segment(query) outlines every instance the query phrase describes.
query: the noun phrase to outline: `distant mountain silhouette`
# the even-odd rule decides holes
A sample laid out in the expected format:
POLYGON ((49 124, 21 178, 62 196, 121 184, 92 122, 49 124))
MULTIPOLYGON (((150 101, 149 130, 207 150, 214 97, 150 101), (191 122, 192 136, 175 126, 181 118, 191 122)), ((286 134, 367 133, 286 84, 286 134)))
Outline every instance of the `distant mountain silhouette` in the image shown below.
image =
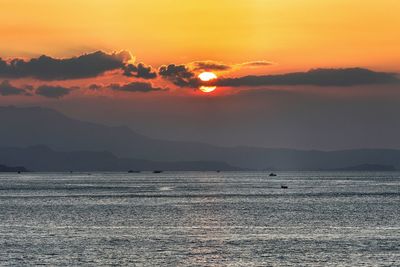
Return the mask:
POLYGON ((386 165, 368 164, 360 164, 362 165, 351 166, 339 169, 339 170, 348 171, 394 171, 396 170, 394 166, 390 165, 386 165))
MULTIPOLYGON (((139 171, 160 170, 194 170, 198 171, 225 170, 231 171, 240 169, 221 162, 208 161, 186 162, 162 162, 133 159, 127 159, 119 158, 108 152, 95 152, 81 151, 65 152, 55 151, 45 146, 39 145, 26 148, 0 148, 0 161, 10 165, 21 165, 25 166, 32 171, 122 171, 135 170, 139 171)), ((22 171, 27 170, 18 169, 22 171)))
POLYGON ((3 165, 0 164, 0 172, 27 172, 28 170, 24 167, 11 167, 3 165))
POLYGON ((232 166, 251 169, 286 170, 329 170, 365 164, 391 165, 400 170, 400 150, 380 149, 369 149, 347 150, 327 152, 321 151, 307 151, 287 149, 274 149, 247 147, 221 147, 195 142, 179 142, 154 139, 138 134, 125 127, 111 127, 72 119, 50 109, 34 107, 30 108, 0 107, 0 147, 26 147, 41 144, 58 151, 88 151, 104 153, 108 151, 119 158, 130 158, 164 162, 181 161, 212 161, 225 162, 232 166))

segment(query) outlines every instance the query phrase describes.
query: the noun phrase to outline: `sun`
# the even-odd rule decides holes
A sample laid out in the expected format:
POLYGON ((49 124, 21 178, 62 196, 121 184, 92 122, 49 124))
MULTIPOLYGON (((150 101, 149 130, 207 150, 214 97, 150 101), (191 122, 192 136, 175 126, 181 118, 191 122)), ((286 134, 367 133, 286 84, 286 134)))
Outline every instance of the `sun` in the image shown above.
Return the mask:
POLYGON ((217 75, 215 73, 211 72, 204 72, 200 74, 199 73, 198 78, 202 81, 209 81, 217 78, 217 75))
MULTIPOLYGON (((199 73, 198 77, 201 81, 206 82, 213 80, 218 78, 216 74, 212 72, 204 72, 200 74, 199 73)), ((199 88, 202 92, 207 93, 209 93, 215 90, 216 88, 216 86, 200 86, 199 88)))
POLYGON ((202 92, 207 93, 213 92, 216 88, 216 86, 202 86, 199 88, 202 92))

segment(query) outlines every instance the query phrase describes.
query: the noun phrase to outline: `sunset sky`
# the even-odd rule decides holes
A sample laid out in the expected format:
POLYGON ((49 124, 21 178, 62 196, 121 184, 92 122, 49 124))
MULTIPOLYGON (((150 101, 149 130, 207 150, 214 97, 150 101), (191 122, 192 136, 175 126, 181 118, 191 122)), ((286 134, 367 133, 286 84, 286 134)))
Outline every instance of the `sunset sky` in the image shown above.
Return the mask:
POLYGON ((44 54, 56 57, 65 57, 98 50, 111 51, 130 50, 139 60, 155 66, 170 63, 185 63, 197 60, 215 60, 230 63, 258 60, 269 60, 277 64, 273 71, 282 70, 305 70, 310 68, 327 66, 331 67, 360 66, 388 70, 399 70, 399 66, 395 64, 400 58, 398 51, 400 40, 399 28, 400 20, 398 13, 400 9, 400 2, 395 0, 370 1, 352 0, 284 0, 280 1, 266 0, 177 1, 169 0, 133 1, 121 0, 109 1, 97 0, 77 1, 28 0, 10 1, 2 0, 0 12, 0 33, 2 37, 0 47, 1 57, 31 57, 44 54))
POLYGON ((400 133, 400 125, 397 119, 400 109, 399 77, 400 69, 400 0, 325 0, 235 0, 212 0, 194 1, 158 0, 138 1, 72 0, 66 1, 0 0, 0 105, 44 106, 57 109, 73 117, 113 125, 127 125, 138 132, 157 138, 198 141, 226 145, 241 145, 328 149, 362 147, 400 147, 396 138, 400 133), (215 73, 219 78, 204 83, 196 77, 205 70, 215 73), (216 90, 210 93, 200 91, 201 86, 215 86, 216 90), (356 137, 366 131, 370 134, 361 138, 356 137))

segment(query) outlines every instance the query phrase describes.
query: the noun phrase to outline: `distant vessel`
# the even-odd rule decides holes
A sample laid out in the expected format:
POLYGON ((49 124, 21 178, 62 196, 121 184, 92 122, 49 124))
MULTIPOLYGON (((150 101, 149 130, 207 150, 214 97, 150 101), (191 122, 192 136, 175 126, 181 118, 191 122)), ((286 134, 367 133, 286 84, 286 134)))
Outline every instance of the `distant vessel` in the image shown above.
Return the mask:
POLYGON ((20 174, 20 173, 24 172, 28 172, 28 170, 26 168, 22 167, 11 167, 3 165, 0 164, 0 172, 15 172, 20 174))
POLYGON ((153 171, 153 173, 160 173, 164 172, 160 170, 157 170, 153 171))
POLYGON ((140 171, 133 170, 129 170, 128 173, 140 173, 140 171))
POLYGON ((273 176, 277 176, 277 174, 273 173, 271 173, 268 175, 272 177, 273 176))
POLYGON ((284 185, 281 185, 281 189, 288 189, 288 186, 284 185))

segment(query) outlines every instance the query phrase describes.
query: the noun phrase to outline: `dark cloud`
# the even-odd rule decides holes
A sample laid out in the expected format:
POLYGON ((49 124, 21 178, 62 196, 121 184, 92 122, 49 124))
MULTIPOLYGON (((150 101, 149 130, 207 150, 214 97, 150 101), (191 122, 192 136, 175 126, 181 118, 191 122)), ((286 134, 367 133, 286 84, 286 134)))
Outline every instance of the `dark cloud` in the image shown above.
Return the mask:
POLYGON ((179 65, 171 64, 167 66, 161 66, 159 69, 159 75, 166 79, 170 81, 174 84, 181 87, 197 87, 199 84, 199 80, 195 77, 195 73, 190 70, 189 69, 186 65, 179 65))
POLYGON ((376 72, 367 69, 357 68, 348 68, 344 69, 314 69, 307 72, 303 72, 291 73, 276 75, 252 76, 246 76, 238 78, 226 78, 215 81, 217 85, 224 86, 256 86, 279 85, 304 85, 327 86, 350 86, 359 85, 382 84, 399 83, 400 81, 394 73, 376 72))
POLYGON ((112 84, 108 86, 111 90, 127 92, 144 92, 142 93, 161 91, 165 91, 169 90, 167 88, 163 88, 153 87, 154 86, 150 83, 144 82, 133 82, 126 84, 122 85, 116 84, 112 84))
POLYGON ((125 51, 110 54, 100 51, 82 55, 78 57, 74 57, 62 59, 53 58, 45 55, 25 61, 21 59, 14 59, 8 62, 3 60, 0 57, 0 77, 11 78, 17 78, 32 77, 41 80, 62 80, 95 77, 107 71, 109 71, 124 68, 127 62, 132 58, 129 52, 125 51))
POLYGON ((103 87, 101 85, 95 84, 91 84, 88 88, 92 90, 99 90, 103 87))
POLYGON ((31 96, 34 94, 50 98, 60 98, 70 93, 71 92, 71 88, 67 88, 59 86, 55 86, 45 85, 40 86, 35 89, 32 85, 26 85, 22 88, 16 87, 14 86, 7 80, 0 83, 0 95, 5 96, 16 95, 20 95, 31 96))
POLYGON ((72 89, 59 86, 42 85, 37 88, 35 92, 36 92, 37 95, 43 96, 49 98, 59 98, 63 97, 67 95, 72 91, 70 90, 72 89))
POLYGON ((219 62, 211 61, 197 61, 193 62, 189 65, 192 65, 192 70, 197 71, 226 71, 232 69, 232 67, 228 65, 219 62))
POLYGON ((123 68, 125 76, 132 77, 147 79, 153 79, 157 77, 157 73, 154 71, 153 70, 151 66, 147 66, 143 63, 139 63, 138 65, 129 64, 127 65, 123 68))
POLYGON ((0 83, 0 95, 4 96, 17 95, 29 95, 27 91, 26 90, 22 88, 18 88, 12 85, 9 81, 6 80, 0 83))

